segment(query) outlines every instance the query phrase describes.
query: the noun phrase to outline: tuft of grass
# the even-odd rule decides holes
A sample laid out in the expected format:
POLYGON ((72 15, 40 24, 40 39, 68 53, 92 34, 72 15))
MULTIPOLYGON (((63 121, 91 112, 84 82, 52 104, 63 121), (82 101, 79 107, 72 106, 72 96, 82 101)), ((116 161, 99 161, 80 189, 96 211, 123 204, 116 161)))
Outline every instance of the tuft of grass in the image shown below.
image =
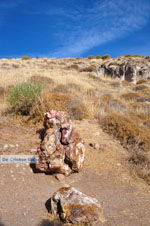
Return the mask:
POLYGON ((136 93, 132 92, 127 92, 129 93, 126 93, 122 95, 121 94, 121 98, 122 98, 127 101, 137 100, 137 99, 141 97, 136 93))
POLYGON ((102 126, 103 130, 112 135, 121 142, 121 143, 124 147, 128 149, 141 150, 148 151, 150 146, 150 141, 149 136, 150 130, 147 128, 143 126, 138 123, 139 119, 134 116, 133 118, 129 115, 123 115, 116 113, 111 113, 102 118, 99 119, 100 125, 102 126))
POLYGON ((4 97, 6 93, 6 89, 2 87, 0 87, 0 97, 4 97))
POLYGON ((96 66, 95 65, 91 65, 89 66, 88 66, 82 69, 80 69, 80 72, 92 72, 96 70, 96 66))
POLYGON ((44 87, 39 84, 32 83, 30 82, 25 83, 19 84, 9 89, 7 97, 7 102, 10 104, 11 108, 11 112, 17 114, 25 115, 29 115, 31 109, 35 103, 36 100, 40 95, 43 88, 44 87))
POLYGON ((51 84, 55 84, 54 83, 53 79, 45 76, 43 76, 35 75, 31 77, 29 81, 33 83, 36 83, 41 84, 45 86, 46 85, 47 86, 51 84))
POLYGON ((144 79, 139 79, 141 80, 138 80, 136 84, 140 85, 139 84, 147 83, 148 81, 144 79))
POLYGON ((138 85, 133 88, 134 91, 138 91, 146 89, 147 89, 149 88, 145 85, 138 85))
POLYGON ((106 55, 101 56, 101 59, 106 60, 111 58, 112 57, 108 54, 104 54, 106 55))
POLYGON ((67 93, 69 92, 69 90, 67 86, 63 84, 60 84, 56 86, 52 91, 52 92, 56 92, 67 93))
POLYGON ((149 153, 141 152, 135 152, 137 153, 132 153, 129 157, 129 161, 132 165, 132 170, 134 170, 139 177, 143 179, 150 185, 150 155, 149 153))

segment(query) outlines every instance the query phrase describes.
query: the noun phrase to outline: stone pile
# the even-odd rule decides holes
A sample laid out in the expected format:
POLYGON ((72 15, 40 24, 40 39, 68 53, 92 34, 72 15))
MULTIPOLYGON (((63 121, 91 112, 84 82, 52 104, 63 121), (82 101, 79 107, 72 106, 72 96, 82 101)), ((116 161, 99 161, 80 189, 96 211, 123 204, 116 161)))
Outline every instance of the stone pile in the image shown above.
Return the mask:
POLYGON ((79 172, 83 165, 85 154, 85 148, 83 142, 78 133, 72 125, 70 117, 65 112, 52 110, 45 113, 44 120, 44 134, 42 138, 40 146, 37 151, 39 158, 38 162, 36 164, 36 169, 41 172, 52 173, 58 173, 66 175, 66 176, 73 172, 79 172))

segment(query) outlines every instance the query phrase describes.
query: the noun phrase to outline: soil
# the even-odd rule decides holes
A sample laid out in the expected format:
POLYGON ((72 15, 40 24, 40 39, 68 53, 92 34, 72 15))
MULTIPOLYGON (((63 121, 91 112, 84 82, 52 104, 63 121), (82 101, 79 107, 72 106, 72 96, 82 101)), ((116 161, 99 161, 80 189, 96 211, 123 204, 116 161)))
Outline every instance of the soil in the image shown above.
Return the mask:
MULTIPOLYGON (((56 180, 55 175, 48 175, 40 173, 34 173, 32 169, 28 164, 22 163, 0 163, 0 226, 36 226, 61 225, 61 224, 50 221, 46 203, 55 191, 59 188, 65 185, 72 185, 84 193, 98 199, 102 206, 106 221, 98 225, 111 226, 150 226, 150 210, 149 206, 150 198, 150 191, 149 187, 146 183, 131 172, 129 163, 127 162, 128 155, 127 151, 116 141, 113 138, 102 131, 97 121, 82 120, 84 121, 75 121, 73 122, 75 126, 80 133, 85 142, 86 150, 86 158, 83 170, 79 173, 73 174, 61 181, 56 180), (88 144, 93 143, 99 144, 100 148, 99 149, 95 149, 88 144)), ((17 121, 11 120, 6 117, 0 117, 0 155, 7 154, 28 154, 32 155, 40 142, 39 135, 35 133, 38 128, 22 125, 17 121)))

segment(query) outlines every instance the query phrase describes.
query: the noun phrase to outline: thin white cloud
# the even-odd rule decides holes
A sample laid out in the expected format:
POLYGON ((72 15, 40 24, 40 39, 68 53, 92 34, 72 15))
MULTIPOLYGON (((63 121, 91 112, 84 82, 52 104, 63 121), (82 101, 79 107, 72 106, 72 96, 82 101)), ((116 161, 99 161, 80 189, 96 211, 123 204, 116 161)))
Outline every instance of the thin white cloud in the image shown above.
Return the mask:
POLYGON ((10 9, 15 8, 25 1, 26 0, 17 0, 11 1, 13 0, 6 0, 8 1, 4 0, 1 0, 0 3, 0 9, 4 9, 2 10, 6 9, 10 9))
MULTIPOLYGON (((142 28, 146 24, 149 14, 150 9, 150 5, 148 0, 112 0, 97 0, 94 4, 89 6, 89 8, 85 8, 79 4, 77 8, 72 7, 68 12, 67 7, 63 9, 66 16, 72 15, 72 21, 70 21, 70 26, 63 34, 64 40, 60 40, 63 45, 52 53, 48 54, 53 57, 64 57, 79 56, 90 49, 97 46, 128 34, 133 31, 142 28)), ((61 30, 57 35, 59 34, 61 38, 61 30)))

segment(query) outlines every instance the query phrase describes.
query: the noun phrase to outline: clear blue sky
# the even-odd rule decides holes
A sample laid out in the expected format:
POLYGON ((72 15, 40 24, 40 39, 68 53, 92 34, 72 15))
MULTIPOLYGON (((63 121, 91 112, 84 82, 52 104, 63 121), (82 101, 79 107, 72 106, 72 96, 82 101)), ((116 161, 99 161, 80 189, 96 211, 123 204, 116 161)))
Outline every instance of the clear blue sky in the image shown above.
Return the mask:
POLYGON ((114 57, 127 54, 131 54, 150 55, 150 0, 0 0, 0 58, 15 57, 17 58, 26 55, 33 57, 37 56, 42 57, 85 57, 91 55, 102 55, 107 53, 114 57))

